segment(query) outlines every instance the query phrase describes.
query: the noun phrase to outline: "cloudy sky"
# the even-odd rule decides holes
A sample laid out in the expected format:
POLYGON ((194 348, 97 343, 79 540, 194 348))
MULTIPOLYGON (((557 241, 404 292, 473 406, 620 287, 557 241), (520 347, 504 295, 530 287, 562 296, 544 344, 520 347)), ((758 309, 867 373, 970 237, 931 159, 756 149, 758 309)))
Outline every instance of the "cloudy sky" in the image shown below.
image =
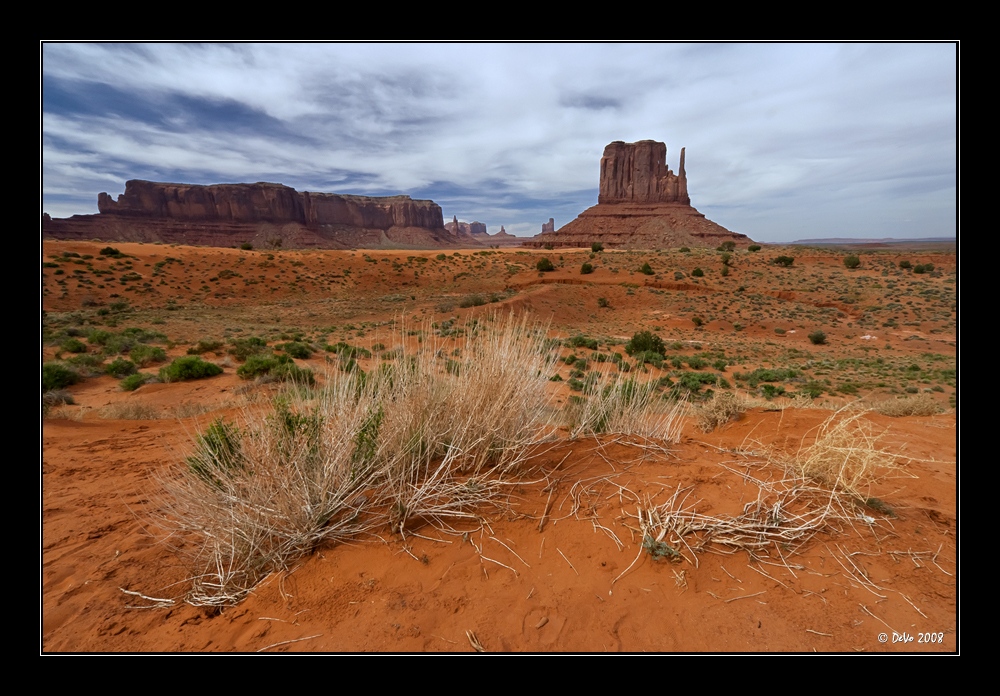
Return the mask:
POLYGON ((56 217, 97 212, 97 193, 122 194, 127 178, 201 184, 270 181, 303 190, 434 199, 447 219, 485 222, 490 230, 533 236, 551 216, 559 228, 597 201, 600 156, 609 141, 651 139, 666 142, 668 165, 676 171, 680 148, 685 146, 691 203, 714 222, 759 241, 789 241, 806 238, 955 236, 957 212, 957 47, 949 44, 110 44, 42 43, 42 210, 56 217))

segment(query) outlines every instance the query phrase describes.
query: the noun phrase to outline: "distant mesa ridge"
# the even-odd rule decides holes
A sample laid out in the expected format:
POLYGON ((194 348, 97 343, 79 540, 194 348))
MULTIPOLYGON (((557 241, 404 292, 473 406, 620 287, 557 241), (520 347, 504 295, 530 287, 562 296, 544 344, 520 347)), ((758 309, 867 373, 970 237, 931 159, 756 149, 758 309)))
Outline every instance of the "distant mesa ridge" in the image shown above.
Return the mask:
POLYGON ((444 228, 442 208, 431 200, 415 200, 405 195, 375 197, 330 193, 302 192, 281 184, 271 183, 198 185, 129 180, 117 200, 105 192, 98 195, 99 215, 79 215, 63 219, 43 218, 43 236, 66 239, 95 238, 116 241, 156 241, 197 245, 230 246, 244 242, 259 246, 334 248, 366 247, 425 248, 458 246, 461 240, 444 228))
POLYGON ((100 213, 120 216, 239 222, 299 223, 305 225, 348 224, 369 228, 411 227, 444 228, 441 207, 429 200, 413 200, 409 196, 373 197, 327 193, 299 192, 290 187, 273 183, 199 185, 160 183, 138 180, 126 181, 125 192, 115 201, 106 192, 98 195, 98 208, 100 213))
POLYGON ((597 241, 608 247, 653 249, 686 246, 714 247, 728 240, 744 247, 752 242, 746 235, 735 233, 707 219, 691 205, 685 163, 685 149, 681 149, 678 171, 674 173, 666 164, 667 147, 664 143, 651 140, 643 140, 633 143, 615 141, 606 146, 600 162, 600 179, 598 204, 584 211, 574 220, 557 230, 553 229, 552 221, 543 226, 543 232, 526 242, 525 246, 540 247, 547 245, 585 247, 597 241))

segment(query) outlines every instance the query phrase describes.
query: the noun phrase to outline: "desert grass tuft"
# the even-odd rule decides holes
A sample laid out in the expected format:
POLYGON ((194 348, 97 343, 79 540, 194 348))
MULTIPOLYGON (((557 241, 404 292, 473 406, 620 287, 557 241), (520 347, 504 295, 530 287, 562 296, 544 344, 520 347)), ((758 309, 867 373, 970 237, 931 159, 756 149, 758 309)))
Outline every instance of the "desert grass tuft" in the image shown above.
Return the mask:
POLYGON ((684 402, 665 398, 656 381, 639 382, 631 379, 617 379, 611 375, 598 380, 587 389, 588 395, 574 400, 568 410, 571 438, 608 433, 667 443, 676 443, 680 440, 684 402))
POLYGON ((893 417, 918 416, 927 416, 939 414, 945 411, 945 407, 928 394, 922 394, 918 396, 886 400, 875 403, 871 407, 873 411, 882 415, 893 417))
POLYGON ((160 413, 155 407, 150 404, 136 401, 121 401, 106 405, 99 410, 98 414, 100 418, 110 420, 152 420, 160 417, 160 413))

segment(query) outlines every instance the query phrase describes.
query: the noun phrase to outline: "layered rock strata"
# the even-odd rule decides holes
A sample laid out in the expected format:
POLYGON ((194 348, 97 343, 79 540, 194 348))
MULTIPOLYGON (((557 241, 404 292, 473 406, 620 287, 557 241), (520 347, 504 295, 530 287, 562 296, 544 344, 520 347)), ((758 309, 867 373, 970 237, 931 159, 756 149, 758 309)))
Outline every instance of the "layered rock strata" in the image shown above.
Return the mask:
POLYGON ((712 222, 690 205, 685 164, 685 150, 681 150, 678 172, 674 173, 666 166, 666 145, 660 142, 645 140, 634 143, 614 142, 607 146, 601 159, 598 204, 584 211, 574 220, 557 230, 543 228, 543 232, 526 242, 525 246, 540 247, 549 244, 555 247, 586 247, 597 241, 608 248, 667 248, 683 246, 715 247, 725 241, 732 241, 741 246, 749 245, 752 240, 712 222))
POLYGON ((98 198, 99 214, 59 219, 43 219, 43 236, 58 238, 95 238, 113 241, 146 241, 221 246, 231 246, 247 242, 259 247, 270 246, 332 248, 371 247, 423 247, 456 246, 460 241, 444 228, 441 208, 431 200, 412 200, 409 196, 375 197, 297 191, 284 185, 269 183, 212 185, 208 186, 164 183, 130 180, 117 200, 102 192, 98 198))

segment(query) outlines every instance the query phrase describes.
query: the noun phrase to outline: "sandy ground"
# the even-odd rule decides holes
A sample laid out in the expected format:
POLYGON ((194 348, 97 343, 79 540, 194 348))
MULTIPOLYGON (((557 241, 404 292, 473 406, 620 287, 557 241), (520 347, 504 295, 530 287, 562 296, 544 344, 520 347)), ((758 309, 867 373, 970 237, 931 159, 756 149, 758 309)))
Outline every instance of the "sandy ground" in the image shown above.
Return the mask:
MULTIPOLYGON (((124 393, 112 376, 95 376, 69 388, 75 403, 54 410, 41 427, 41 651, 322 652, 326 651, 507 652, 953 652, 958 650, 958 600, 955 255, 939 251, 867 252, 857 273, 844 270, 841 252, 766 249, 755 256, 741 252, 725 277, 715 251, 680 254, 605 253, 594 257, 595 273, 579 274, 590 251, 474 252, 271 252, 116 244, 129 258, 106 274, 99 243, 45 242, 43 271, 44 326, 93 325, 113 332, 134 325, 161 332, 171 358, 201 339, 300 332, 309 340, 371 345, 393 334, 387 322, 460 320, 500 307, 533 314, 560 339, 578 334, 623 341, 640 329, 655 330, 681 354, 722 350, 730 363, 723 374, 795 364, 830 386, 815 400, 757 400, 741 419, 705 433, 690 406, 679 443, 660 449, 608 435, 570 440, 566 434, 540 448, 534 466, 501 509, 482 509, 482 520, 457 537, 425 526, 404 537, 388 529, 350 544, 322 546, 283 572, 271 574, 244 602, 219 610, 185 603, 192 570, 155 522, 160 473, 183 465, 195 435, 217 417, 238 418, 241 407, 264 404, 277 385, 251 386, 237 378, 231 356, 205 354, 226 371, 208 380, 144 386, 124 393), (643 549, 640 517, 682 491, 689 508, 706 515, 738 517, 759 494, 758 482, 783 479, 780 461, 794 460, 835 410, 860 398, 869 404, 906 395, 910 385, 941 405, 939 415, 893 418, 870 411, 863 418, 889 465, 869 493, 886 503, 890 513, 856 503, 802 544, 774 545, 752 556, 696 534, 675 562, 655 559, 643 549), (936 265, 934 273, 914 277, 894 267, 900 258, 936 265), (777 269, 767 260, 784 251, 796 255, 793 268, 777 269), (145 407, 142 419, 119 420, 122 405, 145 407), (557 271, 539 275, 534 262, 545 255, 557 263, 557 271), (476 293, 496 302, 462 309, 462 300, 476 293), (828 342, 815 346, 806 336, 820 328, 828 342), (637 273, 647 258, 657 275, 637 273), (129 309, 98 313, 127 299, 129 309)), ((567 375, 552 387, 554 409, 562 408, 571 394, 567 375)), ((321 372, 330 365, 321 351, 299 364, 321 372)), ((52 360, 60 347, 45 341, 42 359, 52 360)))

